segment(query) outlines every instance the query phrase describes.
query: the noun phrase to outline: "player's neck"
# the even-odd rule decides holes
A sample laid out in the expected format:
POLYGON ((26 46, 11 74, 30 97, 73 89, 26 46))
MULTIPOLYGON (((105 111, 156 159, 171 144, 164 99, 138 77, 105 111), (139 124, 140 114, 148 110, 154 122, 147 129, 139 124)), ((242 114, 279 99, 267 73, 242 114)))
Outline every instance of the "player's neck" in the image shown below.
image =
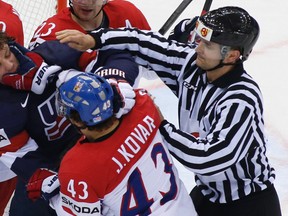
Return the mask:
POLYGON ((92 142, 98 139, 106 136, 111 133, 117 128, 120 123, 119 119, 115 118, 112 123, 108 128, 101 130, 85 130, 85 133, 83 130, 82 132, 90 142, 92 142))

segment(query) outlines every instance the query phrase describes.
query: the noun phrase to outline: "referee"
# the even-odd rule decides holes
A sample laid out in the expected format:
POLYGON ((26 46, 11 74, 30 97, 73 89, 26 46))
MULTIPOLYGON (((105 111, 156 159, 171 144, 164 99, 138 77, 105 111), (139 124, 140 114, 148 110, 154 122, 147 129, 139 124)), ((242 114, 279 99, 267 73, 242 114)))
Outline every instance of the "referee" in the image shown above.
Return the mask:
POLYGON ((264 131, 263 108, 262 96, 259 88, 256 83, 243 68, 243 62, 247 60, 259 36, 259 27, 257 21, 243 9, 238 7, 224 7, 209 12, 199 18, 196 25, 196 45, 190 45, 167 40, 162 36, 154 32, 134 29, 117 29, 111 30, 105 29, 86 35, 79 32, 67 30, 58 33, 58 39, 62 42, 69 42, 70 46, 80 50, 85 50, 89 48, 116 49, 125 49, 130 51, 135 57, 136 62, 155 71, 166 84, 179 98, 179 121, 180 129, 176 129, 174 125, 163 119, 161 126, 161 132, 168 144, 169 149, 172 155, 191 171, 195 173, 196 186, 190 194, 192 198, 199 216, 281 216, 280 206, 278 196, 273 184, 275 177, 275 171, 270 165, 266 153, 267 140, 264 131))

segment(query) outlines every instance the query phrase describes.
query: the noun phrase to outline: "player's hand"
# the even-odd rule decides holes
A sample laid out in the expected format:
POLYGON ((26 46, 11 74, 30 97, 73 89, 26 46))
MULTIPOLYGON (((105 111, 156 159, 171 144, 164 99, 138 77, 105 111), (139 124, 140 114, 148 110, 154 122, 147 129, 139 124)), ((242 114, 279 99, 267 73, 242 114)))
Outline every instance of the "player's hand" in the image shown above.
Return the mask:
POLYGON ((25 54, 36 64, 33 68, 26 69, 26 67, 24 73, 23 70, 15 73, 11 73, 5 74, 2 78, 2 84, 10 86, 16 89, 23 90, 31 91, 37 94, 42 94, 48 82, 49 78, 50 78, 62 69, 61 68, 60 66, 54 65, 50 66, 45 63, 41 57, 34 53, 29 53, 25 54))
POLYGON ((198 16, 197 16, 192 19, 184 19, 177 24, 171 32, 168 38, 170 40, 175 40, 179 42, 185 43, 189 42, 193 42, 193 39, 189 37, 191 37, 191 33, 194 29, 196 25, 197 19, 198 21, 198 16))
POLYGON ((40 198, 42 198, 47 201, 60 192, 60 184, 58 179, 58 175, 54 172, 50 170, 42 168, 38 168, 30 178, 27 185, 26 184, 26 188, 28 195, 29 199, 33 200, 34 201, 40 198))
POLYGON ((58 78, 56 82, 56 87, 58 88, 65 82, 66 82, 72 78, 80 74, 83 74, 84 72, 73 69, 69 69, 71 70, 66 70, 60 71, 62 72, 58 74, 58 78))
POLYGON ((64 30, 54 33, 56 34, 56 38, 61 42, 59 43, 66 43, 71 47, 80 51, 85 51, 91 48, 95 47, 96 43, 94 39, 91 35, 87 34, 84 33, 77 30, 73 30, 67 29, 69 30, 64 30))
POLYGON ((136 95, 131 85, 125 81, 117 81, 114 79, 109 79, 108 81, 112 87, 114 94, 113 106, 114 108, 114 113, 116 117, 116 118, 120 118, 131 110, 135 104, 135 99, 136 95))

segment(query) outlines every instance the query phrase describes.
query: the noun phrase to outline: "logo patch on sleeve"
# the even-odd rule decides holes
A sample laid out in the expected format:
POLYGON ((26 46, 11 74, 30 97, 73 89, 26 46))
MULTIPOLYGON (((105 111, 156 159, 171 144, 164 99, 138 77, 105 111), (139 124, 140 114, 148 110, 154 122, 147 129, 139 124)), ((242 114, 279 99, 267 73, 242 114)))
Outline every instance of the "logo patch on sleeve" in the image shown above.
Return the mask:
POLYGON ((3 128, 1 129, 0 130, 0 148, 4 147, 11 144, 11 143, 8 137, 3 128))

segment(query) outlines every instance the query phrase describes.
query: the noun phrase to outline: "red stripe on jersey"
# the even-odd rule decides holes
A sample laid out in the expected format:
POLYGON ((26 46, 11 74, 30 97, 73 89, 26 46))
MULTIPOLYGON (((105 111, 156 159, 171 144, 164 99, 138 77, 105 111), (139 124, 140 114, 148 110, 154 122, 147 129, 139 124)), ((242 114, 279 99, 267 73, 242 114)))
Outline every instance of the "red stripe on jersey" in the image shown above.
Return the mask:
POLYGON ((98 56, 98 51, 95 51, 95 50, 91 52, 89 50, 89 52, 87 51, 82 54, 79 61, 79 66, 81 70, 85 70, 85 69, 89 63, 96 59, 97 54, 98 56))
POLYGON ((10 140, 10 144, 5 146, 1 148, 0 149, 0 156, 5 153, 8 152, 15 152, 19 149, 21 148, 28 142, 29 136, 27 132, 28 131, 23 131, 21 132, 15 136, 9 139, 10 140))

